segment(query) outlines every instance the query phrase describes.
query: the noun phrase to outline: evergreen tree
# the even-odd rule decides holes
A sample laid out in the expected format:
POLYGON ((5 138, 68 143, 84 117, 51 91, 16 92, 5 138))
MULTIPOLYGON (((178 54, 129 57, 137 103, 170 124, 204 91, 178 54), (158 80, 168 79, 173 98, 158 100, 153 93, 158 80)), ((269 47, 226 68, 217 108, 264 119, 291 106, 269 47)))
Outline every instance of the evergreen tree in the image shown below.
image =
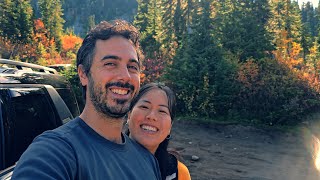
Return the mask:
MULTIPOLYGON (((317 9, 316 7, 315 9, 316 29, 317 30, 316 33, 317 38, 315 40, 317 44, 320 44, 320 37, 319 39, 320 35, 320 0, 319 1, 317 9)), ((320 47, 319 50, 320 52, 320 47)))
POLYGON ((32 40, 33 30, 33 18, 32 20, 33 13, 31 5, 29 0, 19 0, 18 2, 17 9, 18 15, 19 13, 18 19, 18 23, 20 32, 19 37, 18 39, 23 42, 28 42, 29 44, 32 40))
MULTIPOLYGON (((163 7, 163 16, 162 20, 163 28, 161 29, 162 33, 163 34, 161 47, 160 47, 166 61, 168 61, 173 57, 178 46, 177 38, 176 35, 177 35, 175 27, 176 14, 175 14, 178 2, 176 2, 173 0, 164 0, 162 1, 163 7)), ((181 23, 185 23, 182 21, 178 22, 181 23)))
POLYGON ((93 27, 94 29, 95 23, 96 25, 95 21, 95 17, 96 16, 92 15, 90 17, 89 15, 88 22, 88 26, 87 31, 90 31, 93 27))
POLYGON ((313 8, 310 2, 305 3, 307 4, 303 3, 301 12, 301 16, 303 25, 302 27, 302 31, 301 36, 302 34, 301 41, 301 46, 303 50, 303 57, 305 63, 306 61, 306 57, 309 53, 310 52, 309 50, 311 47, 314 40, 313 35, 311 34, 315 33, 314 30, 314 13, 313 8))
POLYGON ((285 13, 286 14, 285 19, 286 17, 285 23, 286 21, 285 28, 288 33, 288 37, 293 39, 294 42, 300 43, 301 39, 302 22, 301 21, 301 12, 298 3, 298 2, 293 1, 292 3, 290 0, 286 0, 286 4, 285 13))
POLYGON ((176 7, 174 13, 173 23, 174 29, 175 34, 177 43, 180 44, 184 35, 186 31, 186 19, 185 19, 183 6, 185 3, 184 4, 182 0, 177 0, 176 7))
POLYGON ((198 7, 192 17, 194 23, 191 25, 192 33, 188 34, 185 43, 183 43, 177 55, 174 59, 173 64, 168 69, 168 74, 166 74, 166 79, 173 83, 172 85, 177 93, 181 111, 193 116, 197 115, 211 117, 215 115, 214 98, 215 92, 216 68, 216 64, 219 59, 221 59, 221 54, 218 48, 213 41, 211 32, 212 28, 212 20, 210 14, 210 9, 211 5, 209 0, 203 0, 197 4, 193 4, 198 7))
POLYGON ((245 61, 251 57, 258 59, 264 57, 266 52, 273 50, 273 47, 271 43, 271 35, 267 31, 265 27, 270 14, 269 6, 267 0, 253 1, 249 0, 241 1, 235 1, 229 0, 224 2, 219 1, 220 7, 217 13, 216 28, 219 33, 219 38, 224 48, 234 54, 238 57, 240 61, 245 61))
POLYGON ((313 44, 313 40, 314 38, 312 37, 308 23, 304 23, 302 30, 302 34, 301 41, 302 53, 304 54, 302 54, 304 62, 306 61, 306 57, 310 52, 310 48, 311 48, 313 44))
POLYGON ((49 39, 53 39, 55 42, 57 48, 60 52, 62 46, 61 42, 61 38, 63 31, 63 23, 65 22, 63 18, 62 17, 63 15, 61 1, 59 0, 40 0, 38 1, 39 5, 41 14, 41 18, 44 23, 47 30, 49 31, 48 36, 49 39))
POLYGON ((310 53, 308 55, 306 59, 306 70, 312 75, 313 79, 313 83, 317 83, 318 85, 320 74, 320 57, 320 53, 319 48, 320 50, 320 43, 319 45, 317 40, 316 40, 313 45, 310 49, 310 53))
POLYGON ((154 0, 150 0, 148 6, 148 11, 146 15, 147 22, 145 31, 142 31, 142 35, 141 44, 145 52, 146 56, 147 57, 154 59, 152 58, 157 58, 160 54, 159 49, 162 42, 162 24, 162 10, 161 1, 154 0))
POLYGON ((298 3, 294 1, 292 2, 289 0, 273 0, 270 2, 271 10, 271 15, 268 24, 268 30, 273 33, 274 33, 274 41, 278 38, 282 31, 286 31, 287 33, 287 37, 285 38, 292 38, 294 42, 295 42, 299 43, 301 39, 301 32, 302 28, 300 11, 298 3))
POLYGON ((319 0, 318 5, 319 6, 315 8, 315 14, 316 28, 315 26, 317 33, 316 34, 317 36, 320 31, 320 0, 319 0))
POLYGON ((313 37, 317 36, 317 27, 316 12, 313 6, 310 2, 308 2, 302 6, 301 14, 302 18, 302 23, 303 21, 304 26, 308 26, 307 28, 309 29, 310 33, 313 37))
POLYGON ((150 0, 138 0, 138 8, 137 15, 135 16, 133 24, 141 31, 139 32, 143 32, 146 31, 147 24, 147 20, 148 6, 150 0))
POLYGON ((273 35, 273 42, 276 47, 275 55, 278 60, 282 61, 291 67, 297 66, 300 62, 296 56, 297 56, 300 50, 302 39, 301 37, 302 31, 301 15, 298 3, 294 1, 292 2, 289 0, 281 1, 283 0, 272 0, 270 4, 272 11, 271 9, 272 14, 269 20, 268 25, 268 29, 273 35))
POLYGON ((16 24, 16 20, 15 22, 14 19, 17 19, 17 14, 14 10, 14 4, 13 0, 4 0, 0 5, 1 9, 0 23, 0 29, 1 35, 2 37, 6 37, 12 40, 17 39, 16 35, 20 34, 19 33, 19 30, 16 24))
POLYGON ((33 31, 32 14, 32 9, 29 0, 4 0, 0 5, 1 9, 0 14, 1 12, 0 23, 0 32, 2 37, 6 37, 7 38, 13 42, 19 42, 26 43, 31 42, 32 38, 33 31))

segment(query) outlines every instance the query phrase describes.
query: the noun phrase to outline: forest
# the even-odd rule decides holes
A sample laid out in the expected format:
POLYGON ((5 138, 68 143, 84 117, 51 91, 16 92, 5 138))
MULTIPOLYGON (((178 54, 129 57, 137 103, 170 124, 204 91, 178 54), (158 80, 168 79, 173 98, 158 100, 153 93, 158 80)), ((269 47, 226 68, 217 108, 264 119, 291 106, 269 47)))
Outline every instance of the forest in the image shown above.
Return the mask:
MULTIPOLYGON (((188 119, 205 119, 205 121, 234 122, 272 126, 293 126, 302 122, 305 116, 317 112, 320 107, 320 8, 314 6, 309 2, 299 6, 298 2, 293 0, 136 0, 0 0, 0 57, 20 61, 46 65, 61 63, 75 63, 76 54, 84 36, 93 26, 103 20, 123 19, 133 23, 141 32, 141 44, 145 55, 144 68, 140 78, 143 83, 159 81, 166 83, 175 91, 178 101, 177 106, 179 116, 188 119)), ((72 69, 63 73, 72 82, 80 100, 80 89, 76 72, 72 69)))

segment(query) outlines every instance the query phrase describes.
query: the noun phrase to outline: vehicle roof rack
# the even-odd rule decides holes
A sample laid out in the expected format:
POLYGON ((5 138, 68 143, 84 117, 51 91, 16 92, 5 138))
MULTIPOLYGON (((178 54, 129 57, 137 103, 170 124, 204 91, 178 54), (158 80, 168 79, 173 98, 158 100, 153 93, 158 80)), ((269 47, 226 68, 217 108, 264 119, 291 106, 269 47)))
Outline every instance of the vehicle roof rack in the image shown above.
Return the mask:
POLYGON ((7 64, 15 67, 16 69, 21 70, 26 70, 22 67, 24 67, 32 69, 32 71, 47 73, 52 74, 58 74, 58 73, 55 69, 39 65, 23 62, 16 61, 7 59, 1 59, 0 57, 0 64, 7 64))

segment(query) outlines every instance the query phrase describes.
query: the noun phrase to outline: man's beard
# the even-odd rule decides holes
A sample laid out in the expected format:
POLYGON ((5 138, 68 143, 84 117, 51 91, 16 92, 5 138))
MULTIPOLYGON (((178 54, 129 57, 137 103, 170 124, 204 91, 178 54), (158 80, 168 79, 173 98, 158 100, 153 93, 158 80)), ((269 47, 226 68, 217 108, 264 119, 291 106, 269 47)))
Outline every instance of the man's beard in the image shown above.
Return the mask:
POLYGON ((127 101, 129 100, 112 99, 114 100, 107 99, 107 91, 109 86, 115 85, 119 87, 124 87, 129 88, 133 92, 134 88, 133 86, 127 83, 128 84, 116 83, 109 83, 105 85, 105 95, 103 92, 102 87, 95 86, 95 82, 89 74, 89 85, 88 85, 90 97, 95 109, 100 113, 101 113, 109 117, 116 118, 121 118, 125 116, 129 110, 130 106, 130 102, 127 101), (116 105, 112 106, 107 102, 110 101, 115 101, 116 105))

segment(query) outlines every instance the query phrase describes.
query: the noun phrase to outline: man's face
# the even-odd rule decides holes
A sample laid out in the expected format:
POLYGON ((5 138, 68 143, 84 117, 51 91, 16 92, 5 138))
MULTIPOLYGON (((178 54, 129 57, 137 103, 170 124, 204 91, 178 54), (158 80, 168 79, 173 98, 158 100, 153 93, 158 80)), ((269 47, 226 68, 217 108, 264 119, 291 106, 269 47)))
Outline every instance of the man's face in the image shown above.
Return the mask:
POLYGON ((91 101, 96 111, 106 115, 109 117, 117 118, 122 117, 128 112, 132 98, 138 91, 140 87, 140 70, 137 53, 130 41, 122 37, 113 37, 107 40, 97 40, 93 62, 89 72, 86 84, 82 84, 87 86, 87 97, 87 101, 91 101))

